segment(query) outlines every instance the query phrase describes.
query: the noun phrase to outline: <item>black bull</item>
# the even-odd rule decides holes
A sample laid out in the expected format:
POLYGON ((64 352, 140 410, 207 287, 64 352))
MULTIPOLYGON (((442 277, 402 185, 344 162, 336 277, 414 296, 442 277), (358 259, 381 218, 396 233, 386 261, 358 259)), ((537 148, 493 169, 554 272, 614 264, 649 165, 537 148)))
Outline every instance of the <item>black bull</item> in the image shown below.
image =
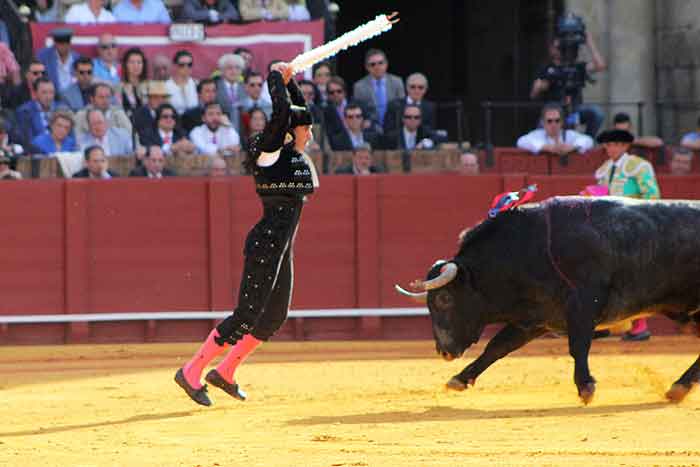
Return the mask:
MULTIPOLYGON (((595 389, 595 381, 589 370, 588 357, 594 331, 639 316, 661 313, 679 322, 700 321, 700 314, 695 314, 700 304, 700 202, 680 201, 641 201, 618 198, 557 197, 539 204, 527 205, 483 222, 467 233, 456 256, 449 261, 435 263, 425 281, 415 281, 412 285, 423 292, 411 293, 397 287, 400 292, 427 301, 437 350, 446 359, 459 358, 471 344, 477 342, 486 324, 503 323, 504 327, 492 338, 481 355, 447 383, 450 389, 463 390, 494 362, 549 331, 568 334, 569 355, 575 360, 574 380, 583 403, 591 402, 595 389)), ((699 357, 666 393, 669 400, 680 401, 700 379, 700 361, 699 357)))

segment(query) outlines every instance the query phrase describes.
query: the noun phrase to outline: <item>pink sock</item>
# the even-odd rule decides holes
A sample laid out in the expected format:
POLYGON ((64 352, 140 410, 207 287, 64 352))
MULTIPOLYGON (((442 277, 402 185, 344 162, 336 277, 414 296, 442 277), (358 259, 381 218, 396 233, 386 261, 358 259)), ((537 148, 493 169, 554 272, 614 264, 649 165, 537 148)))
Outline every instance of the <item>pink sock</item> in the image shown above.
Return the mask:
POLYGON ((222 353, 229 347, 229 343, 221 346, 215 342, 214 338, 220 335, 215 327, 210 333, 205 341, 193 357, 183 368, 183 372, 186 380, 193 388, 198 389, 202 387, 200 380, 202 372, 209 362, 222 353))
POLYGON ((641 318, 643 319, 638 319, 633 321, 632 325, 632 329, 630 330, 630 334, 638 334, 647 330, 647 319, 645 318, 641 318))
POLYGON ((234 384, 234 375, 237 368, 262 342, 251 335, 247 334, 232 347, 228 354, 220 363, 216 368, 217 372, 229 383, 234 384))

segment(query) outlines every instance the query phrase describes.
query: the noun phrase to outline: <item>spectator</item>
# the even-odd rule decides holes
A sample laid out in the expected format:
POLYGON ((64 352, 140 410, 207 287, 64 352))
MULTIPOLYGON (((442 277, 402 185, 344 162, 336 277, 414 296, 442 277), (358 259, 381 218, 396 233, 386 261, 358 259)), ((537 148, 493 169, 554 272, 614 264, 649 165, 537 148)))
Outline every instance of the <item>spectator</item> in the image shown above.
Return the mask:
POLYGON ((218 103, 214 102, 205 105, 203 119, 203 124, 193 129, 190 134, 190 138, 200 153, 212 157, 218 155, 226 157, 237 155, 240 153, 240 139, 238 134, 231 126, 222 126, 222 112, 221 107, 218 103))
POLYGON ((369 175, 382 172, 381 168, 378 167, 373 164, 372 149, 371 145, 364 143, 353 149, 352 163, 346 166, 339 167, 335 170, 335 174, 369 175))
MULTIPOLYGON (((582 88, 573 88, 567 85, 566 80, 560 78, 562 67, 572 68, 577 67, 580 73, 586 76, 605 70, 607 66, 590 34, 586 34, 586 44, 591 53, 592 59, 590 63, 581 62, 571 63, 564 63, 558 38, 553 40, 549 48, 550 62, 540 69, 534 82, 530 94, 531 99, 538 99, 544 102, 556 102, 572 111, 572 117, 579 117, 581 122, 586 125, 586 134, 592 137, 596 135, 604 119, 604 114, 598 105, 582 104, 582 88)), ((576 124, 575 120, 567 123, 576 124)))
POLYGON ((248 132, 246 137, 242 138, 242 143, 243 149, 247 151, 249 148, 248 144, 254 137, 262 132, 264 128, 268 121, 267 116, 263 110, 259 108, 254 108, 248 113, 249 117, 248 132))
POLYGON ((38 50, 37 58, 43 63, 48 73, 48 77, 53 83, 56 91, 60 93, 73 82, 72 70, 74 61, 78 59, 80 55, 71 49, 71 41, 73 32, 71 29, 61 28, 50 31, 55 45, 38 50))
MULTIPOLYGON (((636 137, 632 145, 650 149, 657 149, 662 147, 664 143, 659 137, 653 136, 647 136, 645 137, 636 137)), ((613 128, 627 131, 632 133, 632 125, 630 116, 625 113, 616 113, 613 119, 613 128)))
POLYGON ((361 102, 368 111, 366 117, 379 126, 380 131, 383 126, 388 103, 395 99, 403 99, 405 95, 403 81, 400 77, 387 73, 388 61, 384 52, 378 49, 369 49, 365 56, 365 67, 368 74, 353 85, 353 99, 361 102))
MULTIPOLYGON (((653 167, 649 162, 642 158, 628 153, 631 144, 634 140, 634 136, 627 131, 613 129, 601 133, 597 139, 604 149, 609 159, 595 171, 595 177, 599 185, 607 186, 609 195, 646 199, 660 199, 660 193, 653 167)), ((623 336, 623 340, 634 341, 647 340, 651 335, 645 318, 633 321, 632 329, 623 336)))
POLYGON ((20 67, 11 49, 4 43, 0 42, 0 85, 4 85, 7 84, 17 86, 21 84, 21 76, 20 67))
POLYGON ((224 177, 230 175, 226 162, 223 158, 217 156, 217 157, 212 158, 210 163, 208 175, 211 177, 224 177))
POLYGON ((1 101, 4 108, 15 109, 19 107, 23 104, 36 98, 33 87, 34 82, 41 77, 46 77, 46 68, 43 63, 37 60, 32 60, 24 76, 24 80, 17 85, 6 84, 3 88, 1 101))
POLYGON ((88 133, 79 135, 79 142, 82 150, 93 145, 97 145, 103 148, 105 155, 110 157, 115 156, 125 156, 133 154, 132 138, 127 132, 120 128, 111 127, 102 111, 95 109, 89 109, 86 113, 86 117, 88 125, 88 133))
POLYGON ((673 153, 671 158, 670 165, 670 173, 673 175, 687 175, 691 173, 692 167, 692 163, 693 153, 685 148, 677 148, 673 153))
POLYGON ((305 3, 305 0, 286 0, 288 5, 288 21, 309 21, 311 17, 310 13, 305 3))
POLYGON ((242 57, 245 63, 244 70, 243 68, 242 76, 247 76, 253 69, 253 57, 254 59, 253 53, 250 49, 243 47, 237 47, 233 52, 233 54, 242 57))
POLYGON ((48 128, 51 113, 60 107, 55 100, 55 89, 53 84, 48 78, 39 78, 34 83, 35 99, 25 103, 17 109, 16 114, 17 125, 15 139, 23 145, 28 147, 35 137, 45 132, 48 128))
POLYGON ((681 146, 692 151, 700 151, 700 117, 698 117, 697 123, 697 127, 696 131, 687 133, 682 137, 681 142, 681 146))
POLYGON ((458 169, 458 173, 462 175, 478 175, 480 172, 479 162, 478 158, 474 153, 470 152, 465 152, 460 155, 459 165, 458 169))
POLYGON ((216 100, 220 103, 223 110, 228 116, 235 130, 240 131, 240 104, 245 92, 244 87, 241 81, 242 77, 242 73, 245 67, 245 62, 242 57, 234 54, 225 54, 219 58, 218 66, 222 73, 220 78, 216 84, 216 100))
POLYGON ((33 13, 36 21, 40 23, 56 23, 61 21, 62 19, 59 14, 58 7, 59 0, 36 0, 33 13))
POLYGON ((428 81, 426 76, 421 73, 413 73, 406 78, 406 90, 407 94, 405 98, 392 100, 388 105, 386 115, 384 122, 384 132, 390 132, 401 126, 401 118, 405 105, 410 104, 418 105, 421 109, 423 125, 427 128, 432 130, 436 128, 435 116, 436 114, 436 107, 435 103, 424 98, 428 88, 428 81))
MULTIPOLYGON (((203 122, 203 115, 206 104, 216 102, 217 92, 217 87, 216 83, 213 79, 207 78, 201 81, 197 84, 198 102, 199 102, 197 106, 186 111, 182 116, 182 126, 188 135, 195 127, 200 126, 203 122)), ((223 123, 226 125, 230 125, 230 121, 226 117, 223 123)))
POLYGON ((89 102, 89 97, 92 91, 93 81, 93 64, 91 59, 82 56, 73 62, 73 66, 74 74, 76 78, 76 82, 68 86, 61 94, 62 100, 72 111, 76 112, 85 107, 89 102))
POLYGON ((240 15, 230 0, 184 0, 183 12, 181 16, 181 20, 203 23, 210 25, 215 25, 224 22, 234 22, 240 20, 240 15))
POLYGON ((593 141, 591 137, 587 135, 579 133, 573 130, 563 130, 563 109, 557 104, 548 104, 543 107, 541 114, 542 118, 543 128, 536 129, 520 137, 516 142, 517 147, 528 151, 534 154, 547 153, 562 155, 576 152, 583 153, 593 147, 593 141))
POLYGON ((239 0, 239 8, 241 17, 243 21, 260 21, 287 20, 289 16, 289 8, 285 0, 239 0))
POLYGON ((78 137, 88 131, 86 114, 89 109, 96 109, 102 111, 111 127, 123 129, 128 134, 132 134, 132 125, 131 121, 124 111, 118 105, 113 105, 114 99, 112 88, 109 84, 101 82, 93 84, 89 99, 90 104, 76 114, 75 121, 75 129, 78 137))
POLYGON ((191 155, 196 151, 196 147, 187 138, 186 134, 178 125, 178 116, 176 111, 171 104, 165 103, 158 107, 156 114, 157 127, 146 132, 141 140, 142 144, 147 147, 155 145, 161 147, 164 154, 178 157, 182 157, 191 155))
POLYGON ((120 80, 117 56, 118 49, 114 36, 110 33, 102 33, 99 37, 97 47, 97 51, 98 57, 93 60, 94 72, 94 79, 100 81, 106 82, 113 86, 119 85, 120 80))
POLYGON ((117 177, 117 174, 108 169, 108 160, 103 150, 100 146, 94 145, 87 147, 84 151, 85 167, 79 171, 73 174, 72 178, 108 179, 117 177))
MULTIPOLYGON (((344 126, 344 109, 348 104, 345 81, 340 76, 332 76, 327 83, 327 91, 328 99, 326 107, 324 109, 324 121, 326 134, 329 138, 343 130, 344 126)), ((367 115, 364 108, 363 115, 367 115)))
POLYGON ((159 53, 153 58, 152 65, 152 79, 156 81, 161 81, 166 82, 170 77, 170 59, 166 56, 159 53))
POLYGON ((344 110, 344 126, 342 130, 334 135, 330 139, 330 144, 333 151, 347 151, 352 150, 366 144, 373 146, 377 146, 380 135, 371 129, 365 129, 363 123, 363 112, 360 106, 356 104, 347 104, 344 110))
POLYGON ((116 7, 114 7, 113 12, 114 16, 119 23, 163 23, 167 24, 171 23, 171 18, 162 0, 120 0, 116 7))
POLYGON ((51 115, 49 130, 34 138, 32 142, 33 152, 40 154, 50 155, 60 152, 72 152, 78 150, 75 138, 71 135, 74 122, 70 112, 61 110, 57 110, 51 115))
POLYGON ((134 111, 143 104, 144 98, 146 93, 145 88, 147 79, 147 60, 143 51, 139 47, 127 49, 123 57, 121 65, 122 77, 121 88, 119 92, 121 100, 122 106, 127 115, 131 116, 134 111))
POLYGON ((313 81, 320 94, 321 104, 325 104, 328 99, 327 92, 327 84, 332 75, 331 70, 331 65, 327 62, 321 62, 313 66, 313 81))
POLYGON ((314 124, 321 123, 323 120, 320 93, 312 81, 304 79, 298 82, 299 87, 304 97, 305 103, 313 118, 314 124))
POLYGON ((104 8, 104 0, 86 0, 85 2, 72 5, 66 14, 64 20, 67 23, 78 23, 82 25, 85 25, 101 23, 113 23, 116 21, 112 13, 104 8))
POLYGON ((157 109, 164 103, 168 102, 169 94, 163 81, 150 81, 147 86, 147 103, 136 110, 133 115, 133 122, 140 139, 143 140, 145 134, 156 129, 156 117, 157 109))
POLYGON ((156 145, 147 147, 147 150, 143 165, 136 167, 130 171, 129 176, 132 177, 146 177, 154 179, 158 179, 170 176, 176 176, 175 172, 165 166, 165 158, 162 149, 156 145))
POLYGON ((422 124, 421 108, 415 105, 409 104, 404 107, 402 118, 403 123, 401 128, 390 133, 385 134, 384 145, 385 149, 394 150, 401 149, 410 151, 415 150, 434 149, 436 146, 436 138, 422 124))
POLYGON ((192 77, 193 57, 189 51, 183 50, 178 50, 174 56, 173 63, 175 67, 174 73, 171 78, 166 81, 166 86, 171 96, 171 103, 181 116, 187 110, 196 107, 198 103, 197 85, 195 81, 192 77))
POLYGON ((245 94, 241 100, 241 112, 249 112, 253 107, 261 108, 266 114, 269 120, 272 112, 272 103, 270 99, 262 96, 263 79, 261 74, 257 72, 251 72, 245 79, 245 94))
POLYGON ((22 180, 22 175, 18 172, 10 169, 11 160, 4 152, 0 151, 0 180, 22 180))

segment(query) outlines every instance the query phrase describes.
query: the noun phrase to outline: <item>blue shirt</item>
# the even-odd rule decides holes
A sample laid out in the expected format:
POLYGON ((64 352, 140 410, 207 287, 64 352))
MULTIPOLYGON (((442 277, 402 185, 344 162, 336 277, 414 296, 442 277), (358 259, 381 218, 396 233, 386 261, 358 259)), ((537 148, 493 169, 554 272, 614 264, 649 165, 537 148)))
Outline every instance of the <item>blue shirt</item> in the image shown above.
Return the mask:
POLYGON ((120 83, 120 78, 118 73, 112 74, 110 68, 99 58, 93 59, 94 77, 98 80, 102 80, 115 85, 120 83))
POLYGON ((171 23, 171 19, 166 9, 162 0, 144 0, 141 9, 136 9, 130 0, 121 0, 113 10, 113 14, 117 22, 134 23, 171 23))
POLYGON ((682 137, 681 144, 685 143, 696 142, 700 140, 700 133, 696 132, 692 132, 686 134, 682 137))
POLYGON ((52 154, 58 152, 70 152, 77 151, 78 149, 75 139, 69 134, 64 140, 61 149, 57 149, 54 141, 48 131, 47 131, 34 138, 32 141, 32 145, 38 150, 40 154, 52 154))

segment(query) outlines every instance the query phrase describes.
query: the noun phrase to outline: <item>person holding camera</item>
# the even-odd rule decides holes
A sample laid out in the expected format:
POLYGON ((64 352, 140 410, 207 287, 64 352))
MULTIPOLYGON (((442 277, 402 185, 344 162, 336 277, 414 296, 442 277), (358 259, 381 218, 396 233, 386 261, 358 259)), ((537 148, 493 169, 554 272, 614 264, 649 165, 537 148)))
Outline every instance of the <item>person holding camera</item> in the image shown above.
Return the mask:
POLYGON ((593 74, 607 69, 607 65, 590 34, 586 33, 584 23, 580 17, 572 15, 563 16, 558 22, 556 37, 550 45, 549 50, 550 62, 540 69, 532 86, 530 97, 545 102, 559 102, 567 111, 567 124, 572 126, 580 121, 586 128, 585 133, 594 138, 603 123, 604 115, 601 108, 595 104, 582 104, 582 90, 593 74), (578 61, 578 52, 579 46, 585 44, 589 50, 592 62, 584 62, 578 61))

